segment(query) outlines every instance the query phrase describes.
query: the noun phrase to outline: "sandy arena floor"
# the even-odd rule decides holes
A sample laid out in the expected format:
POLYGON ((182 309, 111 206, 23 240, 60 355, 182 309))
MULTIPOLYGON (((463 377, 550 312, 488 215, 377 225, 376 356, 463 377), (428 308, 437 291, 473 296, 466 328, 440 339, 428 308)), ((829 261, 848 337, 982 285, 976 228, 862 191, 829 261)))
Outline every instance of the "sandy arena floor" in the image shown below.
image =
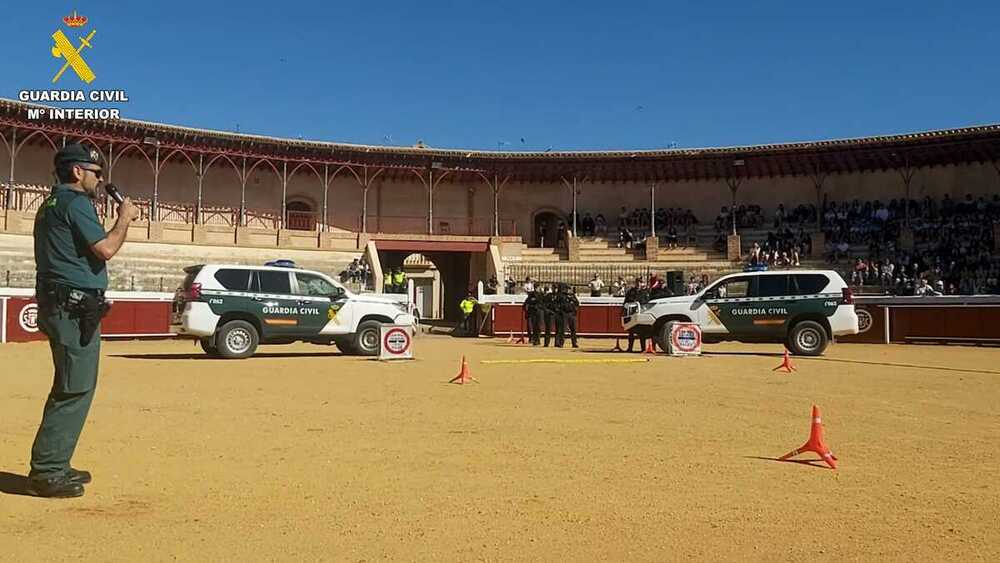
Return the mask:
POLYGON ((0 410, 0 561, 94 560, 528 560, 559 561, 628 560, 1000 560, 1000 467, 995 441, 1000 432, 1000 348, 837 345, 822 359, 799 359, 796 374, 773 373, 778 347, 730 344, 707 347, 711 356, 627 364, 486 365, 480 360, 508 358, 620 359, 640 356, 606 353, 612 342, 584 341, 582 350, 542 350, 494 341, 422 336, 417 342, 417 361, 389 364, 339 355, 334 349, 305 345, 266 347, 260 356, 244 361, 210 360, 189 342, 105 342, 99 391, 74 462, 96 476, 83 499, 47 500, 20 495, 31 443, 52 376, 46 343, 0 346, 3 388, 0 410), (839 470, 772 460, 806 441, 813 402, 821 407, 828 443, 839 458, 839 470), (463 386, 444 383, 456 374, 464 352, 479 383, 463 386))

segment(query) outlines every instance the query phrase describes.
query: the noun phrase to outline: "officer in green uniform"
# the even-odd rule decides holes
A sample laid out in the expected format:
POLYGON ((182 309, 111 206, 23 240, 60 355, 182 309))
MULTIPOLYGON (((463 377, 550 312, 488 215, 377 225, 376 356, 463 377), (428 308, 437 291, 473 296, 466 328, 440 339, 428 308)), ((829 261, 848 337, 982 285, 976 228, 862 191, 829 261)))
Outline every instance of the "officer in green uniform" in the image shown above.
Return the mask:
POLYGON ((28 489, 30 493, 43 497, 75 497, 84 494, 83 484, 90 482, 90 473, 71 468, 70 463, 93 399, 97 381, 100 345, 99 321, 107 309, 103 296, 108 282, 105 262, 116 254, 124 242, 129 224, 138 217, 139 211, 128 198, 119 206, 117 222, 110 232, 106 232, 98 218, 93 203, 103 178, 103 167, 100 153, 86 146, 74 142, 57 151, 54 161, 57 184, 37 212, 34 227, 34 252, 37 272, 36 289, 39 328, 48 336, 54 365, 54 381, 44 407, 43 417, 32 447, 28 489))

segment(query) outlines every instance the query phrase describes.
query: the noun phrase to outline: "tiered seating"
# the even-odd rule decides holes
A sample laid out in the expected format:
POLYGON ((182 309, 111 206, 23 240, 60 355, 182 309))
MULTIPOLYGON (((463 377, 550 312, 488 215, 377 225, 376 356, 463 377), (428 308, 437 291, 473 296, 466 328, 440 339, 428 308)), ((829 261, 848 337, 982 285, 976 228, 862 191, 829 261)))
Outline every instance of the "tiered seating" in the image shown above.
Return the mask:
MULTIPOLYGON (((320 271, 336 277, 355 258, 361 254, 356 252, 241 248, 134 242, 127 242, 120 253, 109 263, 109 290, 159 291, 173 292, 184 279, 183 268, 194 264, 219 263, 258 265, 270 259, 284 258, 294 260, 300 267, 320 271)), ((0 234, 0 284, 12 287, 33 287, 35 282, 32 236, 0 234), (6 283, 9 275, 10 283, 6 283)))

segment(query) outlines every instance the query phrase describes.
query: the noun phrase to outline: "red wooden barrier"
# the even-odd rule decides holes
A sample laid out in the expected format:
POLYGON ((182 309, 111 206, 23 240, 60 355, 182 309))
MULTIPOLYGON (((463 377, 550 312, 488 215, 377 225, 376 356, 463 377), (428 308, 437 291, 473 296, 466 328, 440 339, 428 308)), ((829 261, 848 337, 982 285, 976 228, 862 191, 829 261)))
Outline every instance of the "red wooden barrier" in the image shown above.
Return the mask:
MULTIPOLYGON (((111 310, 102 322, 102 335, 108 337, 145 337, 170 335, 169 328, 172 302, 170 294, 112 293, 108 296, 113 303, 111 310)), ((39 331, 37 320, 37 305, 33 297, 26 295, 19 291, 19 295, 0 296, 0 327, 0 342, 24 342, 47 339, 45 335, 39 331)))

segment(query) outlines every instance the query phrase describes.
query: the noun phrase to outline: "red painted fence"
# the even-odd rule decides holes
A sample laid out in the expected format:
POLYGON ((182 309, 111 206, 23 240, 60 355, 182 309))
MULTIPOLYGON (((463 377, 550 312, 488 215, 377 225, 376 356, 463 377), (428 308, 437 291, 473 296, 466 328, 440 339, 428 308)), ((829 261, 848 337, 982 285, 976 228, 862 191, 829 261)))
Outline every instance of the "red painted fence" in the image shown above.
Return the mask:
MULTIPOLYGON (((173 295, 168 293, 124 292, 108 292, 108 298, 113 302, 111 310, 102 323, 102 336, 107 337, 154 337, 171 336, 169 325, 173 295)), ((0 289, 0 342, 23 342, 46 339, 45 335, 38 330, 37 317, 37 305, 34 299, 32 290, 0 289)))

